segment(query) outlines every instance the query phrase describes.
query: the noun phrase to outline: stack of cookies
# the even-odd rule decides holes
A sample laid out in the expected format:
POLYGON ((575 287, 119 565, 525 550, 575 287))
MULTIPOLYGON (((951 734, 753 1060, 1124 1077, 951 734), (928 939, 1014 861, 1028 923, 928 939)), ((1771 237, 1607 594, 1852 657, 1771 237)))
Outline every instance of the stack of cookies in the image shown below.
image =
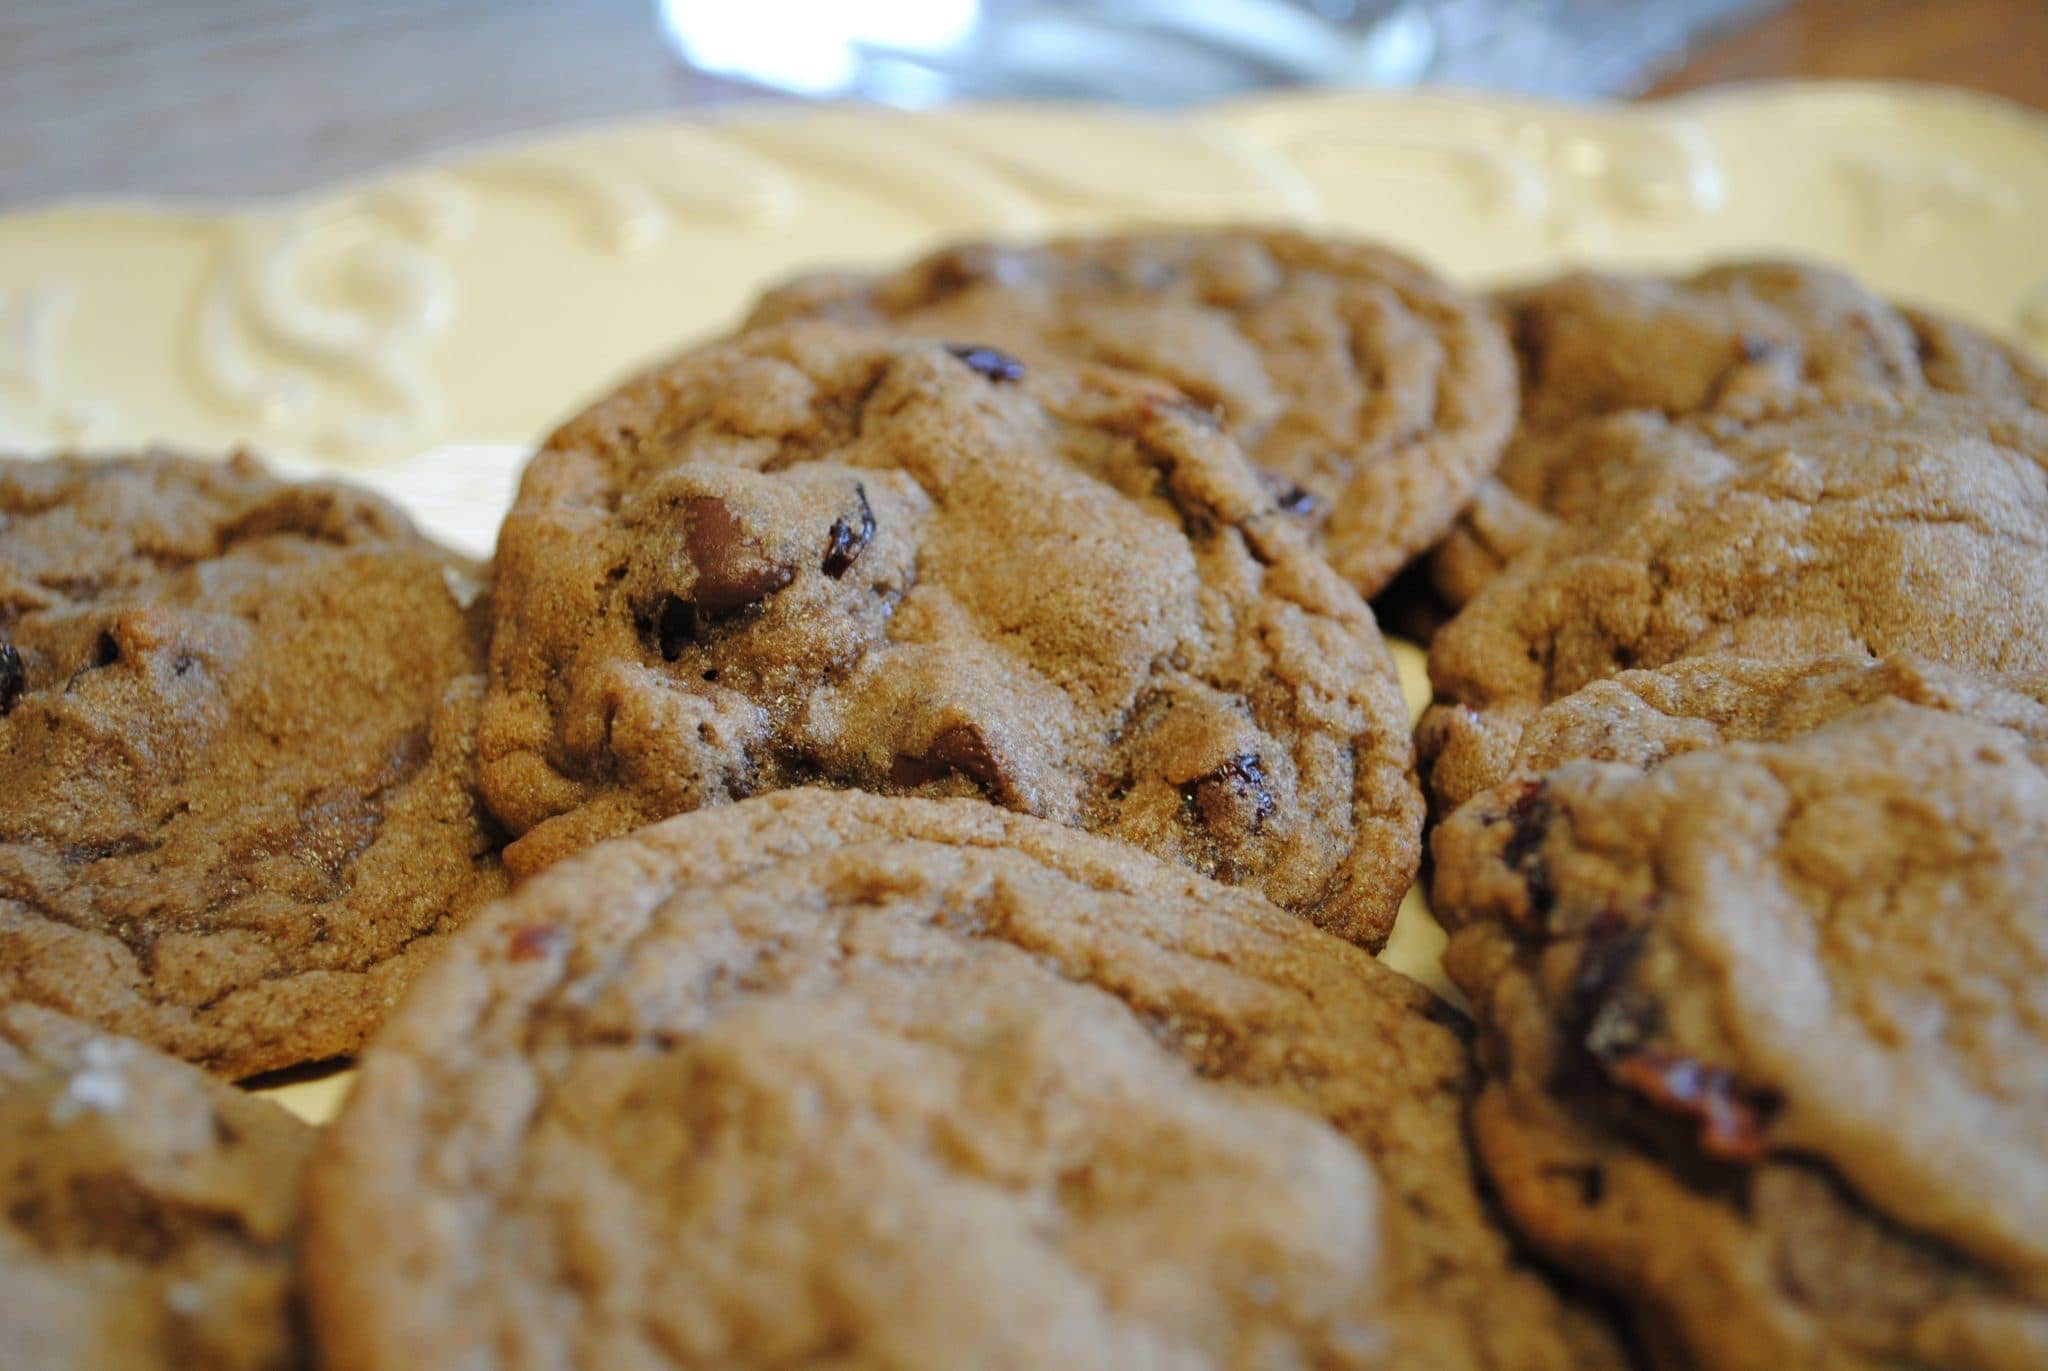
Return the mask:
POLYGON ((952 248, 885 276, 812 276, 769 292, 740 330, 633 380, 555 432, 531 461, 489 567, 465 564, 366 493, 276 481, 248 458, 9 462, 0 476, 0 1367, 473 1368, 1946 1368, 2015 1371, 2048 1363, 2048 372, 2003 344, 1810 267, 1734 265, 1685 280, 1579 276, 1479 301, 1386 249, 1277 231, 1232 230, 952 248), (1374 959, 1425 861, 1457 1005, 1374 959), (229 1082, 341 1056, 359 1061, 341 1117, 315 1131, 229 1082), (1433 704, 1413 730, 1370 599, 1432 633, 1433 704))

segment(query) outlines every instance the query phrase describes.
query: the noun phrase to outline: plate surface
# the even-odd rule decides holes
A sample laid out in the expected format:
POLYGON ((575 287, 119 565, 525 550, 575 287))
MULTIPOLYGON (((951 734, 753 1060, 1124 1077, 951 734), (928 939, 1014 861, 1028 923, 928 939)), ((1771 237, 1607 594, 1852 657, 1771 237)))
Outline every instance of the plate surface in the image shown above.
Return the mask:
MULTIPOLYGON (((292 470, 341 473, 385 490, 455 545, 485 555, 532 440, 628 371, 729 325, 758 289, 793 271, 835 264, 886 264, 958 236, 1025 236, 1126 224, 1277 220, 1391 240, 1467 284, 1488 285, 1577 265, 1680 268, 1739 254, 1798 254, 1842 264, 1894 296, 1949 311, 2048 351, 2048 119, 1994 100, 1934 88, 1787 85, 1635 106, 1577 106, 1438 94, 1338 93, 1282 97, 1163 118, 1079 107, 975 108, 912 116, 869 110, 758 111, 709 122, 649 121, 555 135, 404 170, 313 197, 233 208, 86 202, 0 217, 0 451, 114 450, 157 441, 204 453, 244 443, 292 470)), ((1440 935, 1412 895, 1387 959, 1439 985, 1440 935)), ((281 1089, 291 1106, 321 1117, 338 1098, 333 1078, 281 1089)), ((1412 706, 1427 696, 1418 653, 1396 645, 1412 706)))

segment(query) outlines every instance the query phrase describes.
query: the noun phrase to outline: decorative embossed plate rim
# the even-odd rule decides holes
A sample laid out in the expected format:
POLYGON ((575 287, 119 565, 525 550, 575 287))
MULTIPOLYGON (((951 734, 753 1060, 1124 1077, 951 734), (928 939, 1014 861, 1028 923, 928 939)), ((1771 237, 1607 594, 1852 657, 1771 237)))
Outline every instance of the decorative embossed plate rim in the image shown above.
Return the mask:
MULTIPOLYGON (((919 115, 835 107, 762 107, 703 121, 662 118, 551 133, 401 168, 321 194, 230 207, 90 200, 0 215, 0 450, 116 449, 155 442, 208 452, 248 443, 292 471, 343 473, 387 491, 451 542, 487 554, 528 446, 547 426, 631 368, 731 323, 748 297, 777 276, 826 264, 894 261, 950 237, 1078 231, 1124 223, 1284 220, 1391 240, 1475 286, 1582 264, 1678 268, 1733 254, 1796 254, 1840 263, 1887 291, 2048 348, 2048 266, 2038 226, 2048 220, 2048 118, 1990 98, 1932 87, 1795 84, 1720 91, 1653 105, 1573 105, 1439 93, 1334 92, 1265 98, 1162 118, 1088 106, 970 107, 919 115)), ((1413 895, 1387 959, 1438 984, 1441 937, 1413 895)), ((339 1100, 337 1077, 280 1089, 294 1109, 323 1118, 339 1100)), ((1418 652, 1395 645, 1412 705, 1427 695, 1418 652)))

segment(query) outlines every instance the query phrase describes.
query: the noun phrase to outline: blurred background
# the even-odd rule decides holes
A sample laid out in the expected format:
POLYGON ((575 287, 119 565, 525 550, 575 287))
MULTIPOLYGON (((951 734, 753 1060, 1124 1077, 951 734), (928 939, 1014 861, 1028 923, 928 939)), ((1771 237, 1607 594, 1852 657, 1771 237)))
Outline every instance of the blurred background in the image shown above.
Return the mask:
POLYGON ((1160 108, 1290 86, 1435 84, 1573 98, 1658 96, 1734 81, 1803 77, 1924 80, 1959 84, 2048 108, 2048 0, 358 0, 0 0, 0 206, 85 194, 257 195, 305 188, 453 147, 548 126, 660 111, 707 111, 742 100, 855 99, 914 108, 959 99, 1090 98, 1160 108))

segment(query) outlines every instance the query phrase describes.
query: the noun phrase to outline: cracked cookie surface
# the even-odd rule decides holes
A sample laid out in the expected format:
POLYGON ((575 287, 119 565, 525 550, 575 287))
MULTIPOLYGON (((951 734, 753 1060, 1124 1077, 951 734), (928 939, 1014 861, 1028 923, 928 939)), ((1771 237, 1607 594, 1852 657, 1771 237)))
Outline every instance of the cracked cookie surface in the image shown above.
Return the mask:
POLYGON ((23 1371, 134 1371, 202 1367, 218 1371, 282 1371, 311 1364, 297 1326, 294 1256, 300 1217, 300 1179, 314 1131, 285 1112, 129 1038, 114 1037, 36 1005, 0 1007, 0 1290, 0 1364, 23 1371))
POLYGON ((990 344, 1028 358, 1051 354, 1161 377, 1221 416, 1252 458, 1272 475, 1290 508, 1314 527, 1332 564, 1368 596, 1440 536, 1497 460, 1515 414, 1514 368, 1504 335, 1485 307, 1402 255, 1381 247, 1275 230, 1223 229, 1071 239, 1026 247, 986 243, 944 249, 892 275, 819 274, 772 291, 754 308, 750 327, 812 318, 883 324, 962 344, 990 344))
POLYGON ((1446 966, 1474 1004, 1489 1081, 1474 1111, 1474 1139, 1511 1219, 1539 1251, 1625 1300, 1667 1364, 1694 1368, 1931 1366, 2020 1371, 2048 1355, 2048 983, 2048 779, 2043 706, 1997 685, 1934 684, 1935 706, 1908 702, 1929 692, 1929 675, 1889 666, 1779 697, 1790 708, 1755 732, 1790 732, 1785 741, 1737 741, 1669 757, 1645 773, 1630 762, 1574 761, 1479 796, 1436 830, 1436 910, 1454 928, 1446 966), (1979 705, 2020 731, 1950 711, 1979 705), (1845 703, 1849 710, 1810 729, 1811 718, 1845 703))
POLYGON ((1630 670, 1592 683, 1536 711, 1519 731, 1512 757, 1501 770, 1501 782, 1532 779, 1574 760, 1620 762, 1648 771, 1668 759, 1728 743, 1785 741, 1879 700, 1891 699, 1993 723, 2023 737, 2048 766, 2048 677, 1989 677, 1953 668, 1912 652, 1881 658, 1852 653, 1791 661, 1712 655, 1681 659, 1655 670, 1630 670))
POLYGON ((474 904, 502 889, 502 876, 471 780, 484 629, 474 568, 428 543, 382 500, 338 486, 281 483, 244 458, 221 464, 156 456, 100 462, 72 459, 0 464, 0 1001, 39 1001, 235 1076, 351 1052, 377 1023, 419 963, 474 904))
POLYGON ((1559 500, 1582 514, 1520 557, 1432 639, 1429 670, 1437 698, 1418 734, 1433 801, 1445 812, 1508 774, 1524 726, 1540 708, 1602 678, 1705 654, 1785 662, 1835 654, 1917 654, 1966 671, 2039 676, 2048 668, 2048 414, 1931 395, 1907 401, 1846 403, 1760 421, 1669 421, 1642 411, 1595 421, 1585 428, 1585 462, 1558 470, 1559 500))
POLYGON ((1891 304, 1842 272, 1811 264, 1759 261, 1724 264, 1688 277, 1576 273, 1500 296, 1520 361, 1524 407, 1499 469, 1430 560, 1433 583, 1451 605, 1464 604, 1514 556, 1563 523, 1582 521, 1589 511, 1571 498, 1588 487, 1563 478, 1602 456, 1583 439, 1585 422, 1629 411, 1646 411, 1673 420, 1705 415, 1753 420, 1816 404, 1943 393, 2048 414, 2048 369, 2022 351, 1953 319, 1891 304))
POLYGON ((1125 373, 812 323, 704 348, 631 383, 558 431, 531 464, 499 542, 496 635, 479 748, 483 794, 519 838, 506 860, 522 873, 650 820, 797 784, 933 795, 973 796, 1121 839, 1238 884, 1368 946, 1382 942, 1419 857, 1420 803, 1410 774, 1411 740, 1392 664, 1367 607, 1331 572, 1211 417, 1165 386, 1125 373))
POLYGON ((1483 1367, 1504 1371, 1622 1366, 1609 1332, 1514 1258, 1474 1185, 1462 1126, 1470 1069, 1459 1017, 1402 976, 1262 901, 1121 845, 980 803, 794 789, 645 827, 534 877, 461 934, 373 1046, 309 1185, 312 1306, 325 1364, 341 1371, 472 1365, 474 1356, 522 1366, 1483 1367))

